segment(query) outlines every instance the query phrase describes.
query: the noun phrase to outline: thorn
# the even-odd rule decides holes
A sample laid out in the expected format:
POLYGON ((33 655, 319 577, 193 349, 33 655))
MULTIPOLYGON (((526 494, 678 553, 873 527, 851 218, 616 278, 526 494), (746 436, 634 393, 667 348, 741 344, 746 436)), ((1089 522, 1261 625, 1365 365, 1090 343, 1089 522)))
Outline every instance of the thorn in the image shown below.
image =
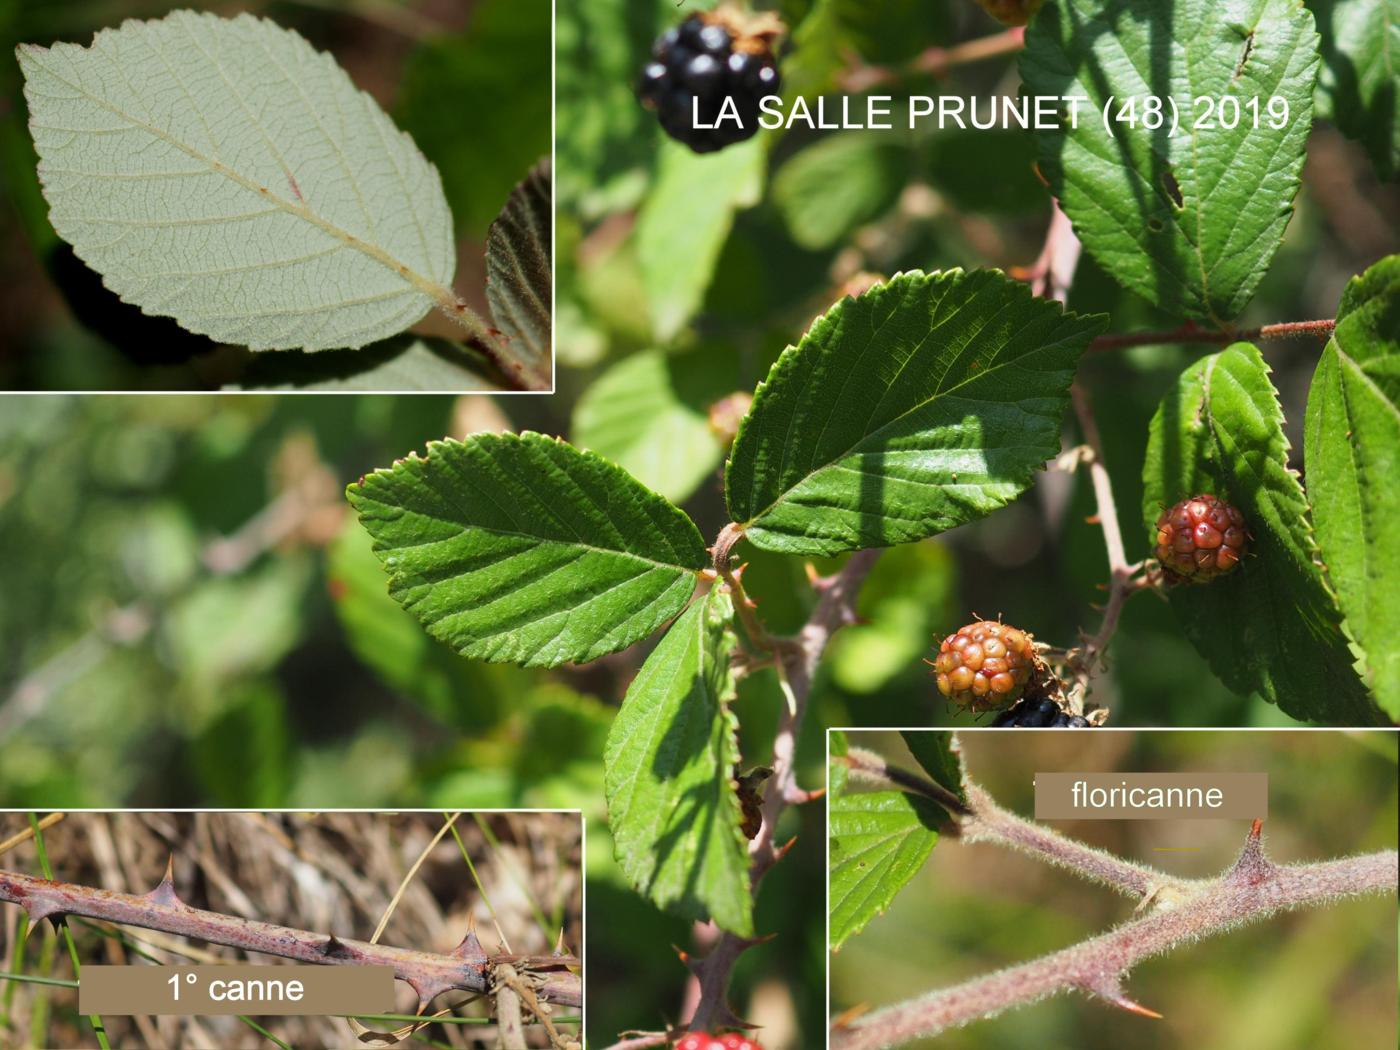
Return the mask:
POLYGON ((1255 819, 1252 823, 1244 848, 1235 864, 1226 876, 1226 880, 1238 884, 1256 886, 1272 877, 1276 867, 1264 853, 1262 845, 1262 819, 1255 819))
POLYGON ((809 561, 804 564, 804 571, 807 579, 810 585, 815 588, 819 586, 822 578, 814 565, 809 561))
POLYGON ((183 906, 184 902, 180 900, 173 886, 173 853, 168 859, 166 871, 161 881, 153 890, 146 894, 146 898, 159 905, 171 907, 183 906))
POLYGON ((350 949, 337 939, 335 935, 331 933, 326 941, 321 945, 320 950, 322 954, 329 958, 348 958, 353 954, 350 949))
POLYGON ((1118 977, 1106 977, 1081 986, 1090 993, 1125 1011, 1153 1019, 1161 1019, 1163 1015, 1144 1006, 1131 999, 1123 991, 1118 977))
POLYGON ((798 839, 795 835, 782 845, 774 848, 774 861, 781 861, 793 847, 798 839))
POLYGON ((454 957, 466 960, 476 964, 484 964, 487 960, 487 955, 475 931, 475 923, 473 918, 466 934, 462 940, 450 954, 454 957))
POLYGON ((45 918, 49 918, 56 926, 64 911, 59 904, 45 900, 29 897, 21 903, 29 918, 29 927, 26 933, 26 940, 45 918))
POLYGON ((831 1025, 832 1029, 843 1029, 849 1027, 853 1021, 869 1011, 869 1004, 863 1003, 847 1009, 832 1020, 831 1025))
POLYGON ((567 947, 565 940, 565 932, 563 927, 561 927, 553 952, 553 956, 567 956, 571 954, 567 947))

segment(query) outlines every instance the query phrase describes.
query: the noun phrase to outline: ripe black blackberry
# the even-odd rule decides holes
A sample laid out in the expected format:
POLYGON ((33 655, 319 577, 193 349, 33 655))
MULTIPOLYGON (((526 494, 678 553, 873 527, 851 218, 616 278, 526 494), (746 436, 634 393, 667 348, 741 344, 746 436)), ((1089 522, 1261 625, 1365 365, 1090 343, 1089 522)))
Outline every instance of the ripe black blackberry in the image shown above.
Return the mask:
POLYGON ((1026 697, 1010 708, 998 714, 991 724, 995 727, 1092 727, 1092 723, 1082 716, 1064 712, 1053 699, 1026 697))
POLYGON ((723 9, 717 12, 693 15, 661 35, 654 45, 652 59, 642 71, 637 93, 645 106, 655 111, 663 129, 672 137, 699 153, 713 152, 753 136, 757 132, 761 98, 778 93, 781 80, 770 45, 781 31, 781 24, 771 17, 760 16, 746 25, 739 16, 723 9), (733 103, 724 120, 720 120, 727 98, 733 103))

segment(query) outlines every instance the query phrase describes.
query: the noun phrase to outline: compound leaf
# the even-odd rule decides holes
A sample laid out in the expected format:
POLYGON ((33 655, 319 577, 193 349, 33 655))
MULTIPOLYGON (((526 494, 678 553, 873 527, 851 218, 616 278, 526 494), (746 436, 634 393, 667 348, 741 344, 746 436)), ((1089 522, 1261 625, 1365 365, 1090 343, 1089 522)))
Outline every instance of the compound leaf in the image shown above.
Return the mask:
POLYGON ((1249 301, 1281 241, 1299 185, 1319 58, 1312 16, 1295 0, 1175 0, 1065 0, 1044 6, 1028 27, 1020 72, 1030 95, 1081 96, 1076 127, 1063 119, 1058 130, 1038 131, 1040 167, 1085 246, 1119 281, 1170 313, 1223 322, 1235 318, 1249 301), (1160 98, 1166 121, 1159 127, 1148 127, 1145 98, 1160 98), (1111 137, 1103 118, 1105 103, 1113 119, 1132 99, 1136 124, 1113 120, 1111 137), (1271 121, 1266 107, 1274 97, 1288 106, 1287 119, 1271 121), (1200 98, 1211 99, 1214 128, 1196 126, 1208 113, 1200 98), (1261 113, 1257 128, 1249 103, 1257 98, 1261 113))
POLYGON ((402 331, 436 304, 448 307, 457 301, 449 289, 455 265, 451 217, 436 169, 334 62, 293 32, 246 14, 230 20, 181 10, 157 21, 133 22, 97 34, 90 49, 66 43, 18 48, 43 188, 55 229, 122 299, 214 339, 266 349, 358 347, 402 331))
POLYGON ((519 435, 477 434, 465 441, 431 442, 426 457, 411 456, 350 486, 348 494, 390 577, 390 594, 417 616, 431 634, 470 658, 548 667, 592 660, 643 639, 677 613, 693 593, 697 572, 706 565, 706 547, 689 517, 609 462, 558 440, 529 432, 519 435))
POLYGON ((713 919, 720 927, 746 937, 753 933, 747 843, 740 829, 741 813, 733 777, 738 755, 734 719, 727 706, 735 693, 729 655, 734 644, 732 601, 716 589, 696 602, 673 624, 633 681, 610 732, 605 753, 605 788, 617 862, 634 886, 660 908, 693 920, 713 919))
POLYGON ((1364 144, 1383 179, 1393 179, 1400 170, 1400 0, 1309 0, 1321 38, 1322 65, 1319 73, 1317 99, 1318 115, 1332 120, 1348 136, 1364 144))
POLYGON ((1251 344, 1239 343, 1199 361, 1183 373, 1152 419, 1144 473, 1144 518, 1151 533, 1161 510, 1195 494, 1213 494, 1237 506, 1246 518, 1251 539, 1249 553, 1235 572, 1205 584, 1173 586, 1169 599, 1185 632, 1226 686, 1242 694, 1257 692, 1295 718, 1345 725, 1370 725, 1380 717, 1353 668, 1353 658, 1341 629, 1341 615, 1324 578, 1302 488, 1288 464, 1288 442, 1282 430, 1283 417, 1261 353, 1251 344))
POLYGON ((924 863, 938 840, 938 825, 947 818, 936 804, 920 797, 894 791, 843 793, 830 799, 828 811, 829 858, 829 939, 834 950, 883 912, 924 863))
POLYGON ((1400 256, 1389 256, 1349 283, 1338 310, 1337 327, 1321 358, 1309 394, 1304 442, 1307 484, 1320 548, 1348 625, 1365 652, 1366 678, 1380 705, 1396 720, 1400 720, 1400 603, 1395 600, 1400 581, 1400 489, 1395 480, 1400 477, 1400 256))
POLYGON ((1077 360, 1105 321, 1065 312, 1058 303, 1034 298, 1026 286, 996 271, 905 273, 857 298, 844 299, 816 321, 796 347, 788 347, 758 389, 751 411, 740 428, 725 474, 729 512, 755 546, 788 553, 818 555, 915 541, 976 519, 1012 500, 1029 484, 1034 470, 1059 451, 1062 418, 1077 360))
POLYGON ((493 319, 509 340, 513 366, 532 372, 539 384, 548 385, 550 379, 551 345, 552 260, 551 256, 553 211, 551 161, 547 157, 535 165, 525 179, 515 187, 501 213, 490 227, 487 250, 487 296, 493 319))

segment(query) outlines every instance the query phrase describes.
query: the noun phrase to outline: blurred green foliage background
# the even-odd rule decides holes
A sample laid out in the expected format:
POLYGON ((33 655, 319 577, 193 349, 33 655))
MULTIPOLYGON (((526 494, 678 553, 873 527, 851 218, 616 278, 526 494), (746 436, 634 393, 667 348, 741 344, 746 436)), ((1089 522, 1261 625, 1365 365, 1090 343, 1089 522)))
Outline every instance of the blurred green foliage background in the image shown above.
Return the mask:
MULTIPOLYGON (((237 385, 267 387, 290 381, 304 384, 349 370, 351 354, 256 354, 183 331, 171 318, 149 316, 116 298, 53 231, 39 186, 21 74, 12 52, 20 42, 48 45, 59 40, 88 45, 96 31, 131 18, 158 18, 179 7, 204 9, 229 18, 247 11, 301 33, 315 48, 331 53, 356 85, 370 94, 440 170, 459 238, 456 289, 475 310, 485 310, 484 247, 488 228, 514 186, 552 145, 551 0, 247 0, 182 4, 169 0, 74 0, 42 4, 0 0, 0 184, 7 202, 0 210, 0 390, 212 390, 237 385)), ((460 332, 434 313, 415 325, 415 332, 453 337, 460 332)))
MULTIPOLYGON (((1393 895, 1368 897, 1270 918, 1140 964, 1128 978, 1128 995, 1165 1016, 1151 1022, 1077 995, 1060 996, 911 1045, 949 1050, 1165 1048, 1312 1050, 1389 1047, 1397 1035, 1396 900, 1393 895)), ((1182 732, 1005 734, 990 730, 960 734, 969 775, 1009 809, 1028 817, 1034 810, 1033 778, 1038 770, 1268 773, 1270 810, 1264 826, 1265 848, 1277 863, 1300 863, 1396 847, 1397 740, 1390 733, 1188 733, 1182 732)), ((997 846, 944 840, 887 911, 832 955, 831 992, 834 1015, 859 1003, 882 1005, 947 986, 1072 945, 1131 918, 1132 904, 1119 895, 1024 855, 997 846)), ((1211 877, 1228 868, 1243 846, 1249 825, 1242 821, 1054 821, 1056 831, 1181 877, 1211 877)), ((903 768, 919 769, 896 733, 852 732, 850 744, 875 750, 903 768)))

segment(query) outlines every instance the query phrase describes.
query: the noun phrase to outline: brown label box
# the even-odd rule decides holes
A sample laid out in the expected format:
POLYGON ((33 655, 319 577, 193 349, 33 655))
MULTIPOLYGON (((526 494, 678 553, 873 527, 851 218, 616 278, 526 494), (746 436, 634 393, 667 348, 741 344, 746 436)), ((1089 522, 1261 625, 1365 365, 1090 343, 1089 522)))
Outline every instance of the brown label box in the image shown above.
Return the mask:
POLYGON ((393 967, 384 966, 310 966, 235 964, 190 966, 96 965, 82 967, 79 985, 79 1011, 84 1014, 131 1015, 256 1015, 376 1014, 392 1011, 395 1004, 393 967))
POLYGON ((1267 819, 1268 779, 1265 773, 1183 773, 1179 774, 1074 772, 1037 773, 1035 779, 1035 818, 1042 820, 1075 819, 1267 819))

